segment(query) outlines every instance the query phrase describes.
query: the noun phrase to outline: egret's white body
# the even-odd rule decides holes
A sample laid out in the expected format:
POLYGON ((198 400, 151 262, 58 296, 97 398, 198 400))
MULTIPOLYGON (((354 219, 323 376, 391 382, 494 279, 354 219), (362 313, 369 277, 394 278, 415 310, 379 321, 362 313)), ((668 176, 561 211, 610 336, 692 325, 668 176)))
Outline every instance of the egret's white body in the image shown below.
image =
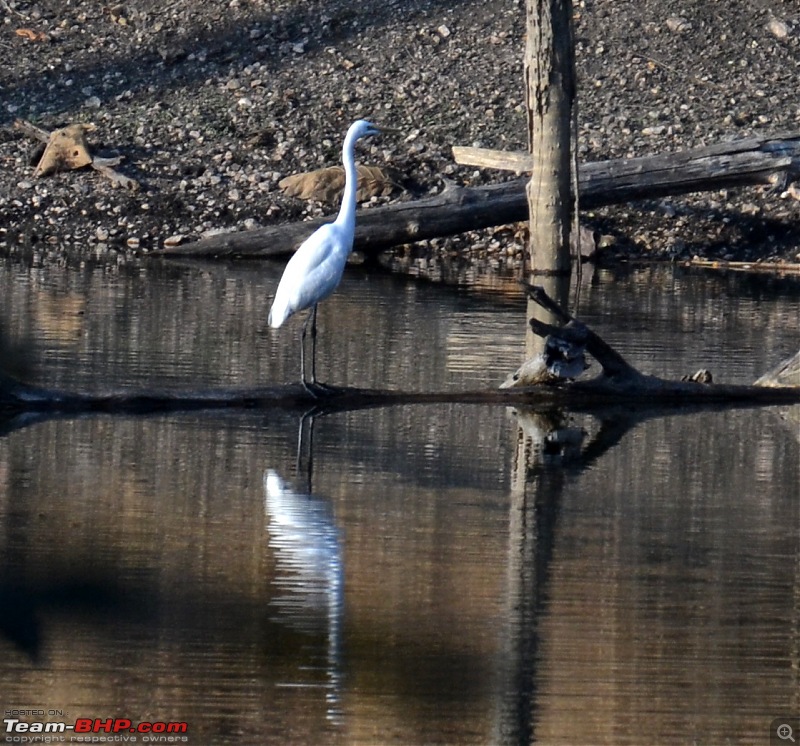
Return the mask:
POLYGON ((303 243, 289 261, 281 278, 269 316, 269 325, 274 328, 278 328, 293 314, 311 307, 331 294, 339 283, 353 243, 353 230, 349 232, 339 224, 338 220, 333 223, 323 225, 308 238, 303 243))
POLYGON ((378 134, 380 130, 373 124, 360 119, 351 125, 345 138, 342 156, 345 173, 345 188, 339 213, 335 221, 322 226, 303 242, 289 261, 280 280, 269 316, 269 325, 277 329, 292 315, 305 309, 313 308, 304 326, 301 339, 301 376, 303 385, 307 386, 304 362, 304 347, 307 323, 312 322, 312 383, 316 383, 314 365, 314 349, 316 305, 329 296, 340 282, 349 254, 352 250, 355 224, 357 177, 354 155, 355 143, 362 137, 378 134))

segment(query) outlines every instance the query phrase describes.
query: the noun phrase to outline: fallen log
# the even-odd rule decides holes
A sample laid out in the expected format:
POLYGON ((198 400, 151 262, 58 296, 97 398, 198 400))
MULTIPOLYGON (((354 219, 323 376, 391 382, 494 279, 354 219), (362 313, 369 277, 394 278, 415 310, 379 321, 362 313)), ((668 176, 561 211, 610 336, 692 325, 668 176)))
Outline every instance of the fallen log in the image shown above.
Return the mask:
MULTIPOLYGON (((580 204, 583 209, 624 202, 734 187, 759 185, 777 187, 800 177, 800 133, 782 137, 757 137, 673 153, 630 159, 585 163, 580 168, 580 204)), ((360 211, 355 236, 354 248, 365 253, 375 253, 400 244, 527 220, 528 208, 525 188, 528 178, 479 187, 461 187, 449 182, 440 195, 360 211)), ((209 236, 192 243, 153 250, 149 256, 183 256, 233 258, 263 258, 289 255, 316 227, 332 219, 328 217, 305 222, 275 225, 244 232, 233 232, 209 236)), ((474 163, 475 149, 454 149, 464 163, 474 163)))
POLYGON ((523 407, 541 413, 579 412, 598 415, 621 409, 628 412, 634 410, 648 416, 693 412, 699 410, 763 406, 800 403, 800 387, 777 387, 737 385, 710 385, 676 382, 671 386, 646 386, 641 389, 598 380, 567 382, 511 389, 438 392, 413 392, 331 387, 326 393, 313 396, 299 384, 277 385, 258 388, 238 388, 174 391, 159 390, 86 394, 39 388, 0 376, 0 436, 22 427, 53 418, 70 418, 91 415, 146 416, 190 411, 197 412, 290 410, 303 414, 318 414, 397 405, 450 403, 523 407))
MULTIPOLYGON (((530 321, 537 335, 552 337, 567 348, 582 347, 602 366, 602 373, 589 380, 571 380, 576 375, 570 367, 553 367, 545 381, 536 385, 518 377, 511 386, 495 390, 457 392, 408 392, 354 388, 324 387, 313 393, 298 383, 250 388, 230 388, 199 390, 150 390, 139 392, 114 392, 94 394, 54 390, 29 384, 0 371, 0 435, 42 419, 100 414, 117 415, 149 415, 183 411, 260 410, 287 409, 307 414, 411 404, 456 403, 523 407, 541 413, 583 412, 599 416, 622 409, 652 416, 709 409, 800 403, 800 386, 795 383, 800 353, 751 385, 729 385, 698 382, 696 377, 686 380, 672 381, 640 373, 598 335, 559 307, 540 287, 527 286, 529 294, 536 302, 552 311, 563 326, 559 327, 534 320, 530 321)), ((711 380, 709 375, 701 377, 701 381, 711 380)))

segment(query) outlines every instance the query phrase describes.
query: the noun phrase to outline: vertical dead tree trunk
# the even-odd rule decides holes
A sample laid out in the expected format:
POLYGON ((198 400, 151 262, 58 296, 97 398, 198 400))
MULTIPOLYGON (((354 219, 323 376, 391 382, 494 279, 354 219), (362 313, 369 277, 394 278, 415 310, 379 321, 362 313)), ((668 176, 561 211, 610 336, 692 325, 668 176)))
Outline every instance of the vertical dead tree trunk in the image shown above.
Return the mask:
MULTIPOLYGON (((524 69, 525 73, 529 148, 534 166, 527 187, 530 232, 528 254, 532 282, 542 284, 545 275, 547 290, 564 308, 568 306, 571 257, 570 237, 573 215, 571 137, 575 93, 575 67, 572 25, 572 0, 527 0, 527 39, 524 69)), ((542 351, 542 341, 527 328, 526 353, 530 357, 542 351)), ((528 319, 534 316, 547 323, 555 321, 529 300, 528 319)))
POLYGON ((533 170, 527 189, 530 214, 530 242, 529 247, 532 270, 538 274, 570 274, 570 235, 572 208, 571 179, 571 132, 573 105, 575 96, 575 69, 572 30, 572 0, 527 0, 527 38, 525 67, 529 146, 533 162, 533 170))

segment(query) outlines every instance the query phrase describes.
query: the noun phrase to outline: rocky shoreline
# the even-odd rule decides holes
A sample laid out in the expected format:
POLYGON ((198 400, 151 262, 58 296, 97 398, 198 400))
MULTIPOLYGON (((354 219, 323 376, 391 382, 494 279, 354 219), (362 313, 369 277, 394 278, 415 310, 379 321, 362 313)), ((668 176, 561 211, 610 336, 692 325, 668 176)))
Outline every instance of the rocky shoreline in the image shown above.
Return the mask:
MULTIPOLYGON (((7 61, 0 73, 0 252, 34 254, 40 262, 128 261, 168 242, 195 238, 213 231, 239 230, 333 212, 332 205, 302 201, 284 194, 278 183, 288 175, 338 163, 342 135, 353 118, 370 117, 401 131, 360 147, 360 161, 388 170, 399 186, 390 195, 371 198, 374 204, 437 193, 447 179, 466 184, 491 183, 511 175, 456 166, 450 155, 453 144, 513 150, 526 148, 522 72, 525 23, 523 2, 446 4, 430 1, 297 3, 289 0, 232 0, 208 3, 135 1, 110 7, 88 2, 3 0, 0 51, 7 61), (137 190, 122 188, 91 168, 35 178, 36 144, 12 125, 19 117, 48 130, 74 122, 94 123, 89 139, 93 155, 123 158, 119 171, 140 184, 137 190)), ((778 0, 727 3, 589 0, 575 3, 579 81, 580 159, 586 161, 673 151, 762 132, 800 132, 800 11, 778 0)), ((800 201, 795 187, 725 191, 604 208, 583 217, 604 238, 603 257, 683 261, 692 259, 791 264, 800 263, 800 201)), ((524 237, 513 227, 436 240, 414 247, 413 257, 456 256, 493 272, 518 270, 524 237)))

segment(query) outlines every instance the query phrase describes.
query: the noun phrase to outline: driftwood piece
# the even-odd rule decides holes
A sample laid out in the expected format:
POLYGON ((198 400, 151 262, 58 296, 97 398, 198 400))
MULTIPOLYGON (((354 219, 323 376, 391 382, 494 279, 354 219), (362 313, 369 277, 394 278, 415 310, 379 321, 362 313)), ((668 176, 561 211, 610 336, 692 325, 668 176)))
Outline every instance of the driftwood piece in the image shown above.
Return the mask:
POLYGON ((92 168, 96 170, 108 178, 117 185, 133 191, 139 189, 139 183, 135 180, 115 170, 113 166, 117 165, 122 161, 122 157, 106 158, 94 157, 91 163, 92 168))
MULTIPOLYGON (((604 375, 608 378, 615 380, 639 380, 642 375, 632 366, 615 350, 600 337, 585 325, 581 324, 585 341, 585 348, 602 366, 604 375)), ((564 325, 564 330, 569 330, 569 325, 576 323, 575 319, 563 309, 546 293, 542 287, 524 284, 529 297, 542 307, 554 314, 564 325)), ((531 319, 530 323, 535 333, 540 336, 545 336, 556 331, 553 327, 535 319, 531 319)))
POLYGON ((736 272, 754 273, 765 272, 772 274, 796 274, 800 273, 800 264, 789 262, 780 262, 774 261, 762 262, 731 261, 712 259, 705 259, 697 257, 677 263, 681 266, 703 268, 736 272))
POLYGON ((456 164, 507 171, 511 171, 519 175, 533 171, 531 154, 522 152, 506 151, 501 151, 485 148, 462 146, 453 146, 452 151, 456 164))
MULTIPOLYGON (((580 166, 580 204, 583 209, 641 199, 648 199, 723 188, 758 185, 777 186, 800 177, 800 133, 783 137, 757 137, 673 153, 639 158, 587 163, 580 166)), ((377 252, 400 244, 527 220, 526 178, 509 182, 478 187, 461 187, 448 183, 441 195, 364 210, 359 213, 355 237, 355 249, 365 252, 377 252)), ((188 244, 155 250, 150 255, 259 258, 289 255, 314 229, 332 218, 323 218, 305 222, 264 227, 250 231, 210 236, 188 244)))
POLYGON ((38 177, 46 176, 59 171, 64 171, 82 168, 90 164, 92 160, 85 134, 94 130, 96 125, 88 124, 74 124, 55 130, 50 133, 47 145, 35 170, 34 175, 38 177))
POLYGON ((27 120, 16 119, 13 124, 14 128, 19 130, 32 139, 36 139, 47 144, 50 138, 50 132, 38 127, 27 120))
POLYGON ((14 127, 29 137, 47 143, 47 144, 33 175, 40 177, 61 171, 79 169, 89 165, 116 184, 132 190, 138 189, 139 185, 137 181, 120 173, 113 168, 122 161, 122 157, 110 158, 95 157, 91 154, 85 133, 96 130, 96 125, 89 123, 76 123, 48 132, 25 120, 14 121, 14 127))

